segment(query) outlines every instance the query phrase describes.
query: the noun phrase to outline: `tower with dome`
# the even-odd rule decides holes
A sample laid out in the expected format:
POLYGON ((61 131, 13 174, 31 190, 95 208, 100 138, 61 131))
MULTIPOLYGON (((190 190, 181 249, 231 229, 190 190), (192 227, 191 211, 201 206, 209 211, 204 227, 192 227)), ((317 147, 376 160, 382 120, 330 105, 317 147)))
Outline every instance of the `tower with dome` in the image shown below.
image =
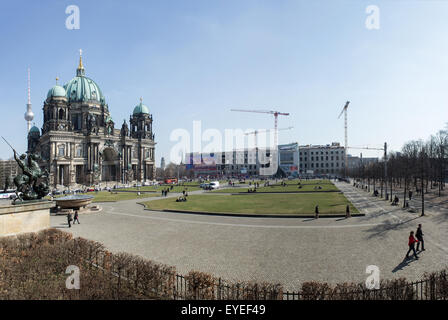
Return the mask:
POLYGON ((143 104, 142 97, 135 107, 129 121, 129 127, 125 119, 120 128, 116 128, 109 111, 109 107, 101 90, 95 81, 86 76, 81 53, 76 72, 76 76, 64 85, 59 85, 56 77, 56 83, 49 91, 43 105, 43 122, 41 130, 35 126, 30 129, 28 135, 28 151, 40 153, 41 157, 41 167, 50 173, 50 182, 53 187, 97 184, 101 182, 122 183, 126 184, 151 180, 155 179, 155 144, 152 124, 153 118, 147 106, 143 104))

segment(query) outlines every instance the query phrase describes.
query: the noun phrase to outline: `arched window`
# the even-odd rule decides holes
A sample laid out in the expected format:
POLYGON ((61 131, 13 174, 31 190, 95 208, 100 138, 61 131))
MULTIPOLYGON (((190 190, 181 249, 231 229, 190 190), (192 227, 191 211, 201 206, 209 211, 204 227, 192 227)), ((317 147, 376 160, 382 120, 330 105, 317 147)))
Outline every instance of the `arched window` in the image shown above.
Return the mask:
POLYGON ((59 117, 57 117, 61 120, 64 120, 65 116, 64 110, 62 109, 60 109, 59 112, 59 117))

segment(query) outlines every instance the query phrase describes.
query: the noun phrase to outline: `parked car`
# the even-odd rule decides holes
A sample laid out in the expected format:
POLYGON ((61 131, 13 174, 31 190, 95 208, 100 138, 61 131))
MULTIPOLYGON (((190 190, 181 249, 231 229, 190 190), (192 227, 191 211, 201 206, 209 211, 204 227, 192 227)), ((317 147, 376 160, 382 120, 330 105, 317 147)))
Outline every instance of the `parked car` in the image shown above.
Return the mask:
POLYGON ((220 186, 219 181, 212 181, 209 185, 210 189, 218 189, 220 186))

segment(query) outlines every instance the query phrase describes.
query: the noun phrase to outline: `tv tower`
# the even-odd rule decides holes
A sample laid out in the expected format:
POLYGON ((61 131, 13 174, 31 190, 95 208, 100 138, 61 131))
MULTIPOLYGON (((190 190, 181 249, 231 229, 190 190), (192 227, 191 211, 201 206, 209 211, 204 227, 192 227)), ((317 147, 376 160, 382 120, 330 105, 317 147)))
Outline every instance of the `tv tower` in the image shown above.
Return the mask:
POLYGON ((25 114, 24 113, 24 118, 27 122, 27 135, 30 130, 31 128, 31 122, 34 118, 34 114, 32 111, 31 106, 30 87, 30 68, 28 68, 28 93, 27 110, 25 114))

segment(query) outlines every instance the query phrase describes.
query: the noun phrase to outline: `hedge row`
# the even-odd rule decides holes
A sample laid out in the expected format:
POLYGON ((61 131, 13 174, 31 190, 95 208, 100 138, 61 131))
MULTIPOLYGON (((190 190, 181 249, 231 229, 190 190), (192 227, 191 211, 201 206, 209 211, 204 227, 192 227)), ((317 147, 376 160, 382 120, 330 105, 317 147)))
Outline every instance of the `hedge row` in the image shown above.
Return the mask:
POLYGON ((418 282, 407 282, 404 278, 381 281, 379 290, 367 290, 364 284, 344 283, 333 286, 327 283, 315 282, 304 282, 299 292, 284 292, 281 285, 264 282, 227 282, 204 272, 192 271, 185 276, 177 275, 174 267, 156 263, 128 253, 111 253, 100 243, 82 238, 72 238, 71 234, 55 229, 49 229, 44 231, 11 237, 0 238, 0 299, 170 299, 269 300, 294 299, 305 300, 369 300, 448 299, 448 287, 447 270, 427 274, 418 282), (80 290, 70 290, 66 288, 66 281, 69 275, 64 272, 70 264, 80 268, 80 290))

